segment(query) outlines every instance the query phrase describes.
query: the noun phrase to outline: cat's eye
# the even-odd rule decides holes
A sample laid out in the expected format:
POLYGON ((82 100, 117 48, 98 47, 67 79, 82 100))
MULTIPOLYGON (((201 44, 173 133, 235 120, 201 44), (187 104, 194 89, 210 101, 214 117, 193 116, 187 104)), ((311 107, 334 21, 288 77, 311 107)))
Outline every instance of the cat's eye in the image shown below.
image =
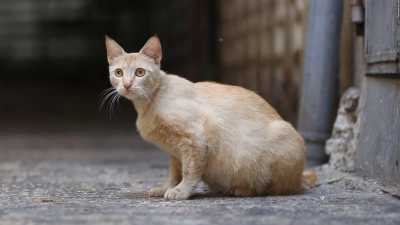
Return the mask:
POLYGON ((139 69, 136 69, 135 74, 136 76, 141 77, 145 75, 145 70, 141 68, 137 68, 139 69))
POLYGON ((120 69, 116 69, 115 72, 115 76, 120 77, 124 76, 123 75, 123 71, 120 69))

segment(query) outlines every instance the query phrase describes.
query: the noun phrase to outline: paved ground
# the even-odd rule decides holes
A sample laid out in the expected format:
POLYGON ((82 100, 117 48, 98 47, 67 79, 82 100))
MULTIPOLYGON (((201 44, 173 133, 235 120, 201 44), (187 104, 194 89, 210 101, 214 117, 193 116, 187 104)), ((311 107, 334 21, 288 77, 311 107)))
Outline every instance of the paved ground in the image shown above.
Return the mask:
POLYGON ((135 133, 135 129, 127 125, 123 129, 109 128, 94 124, 84 127, 64 126, 62 130, 56 125, 45 131, 38 129, 40 123, 24 129, 22 123, 16 126, 8 126, 0 131, 0 224, 181 224, 358 224, 400 224, 400 201, 396 196, 397 190, 385 187, 376 182, 355 177, 351 174, 332 171, 325 167, 316 168, 320 176, 321 185, 307 192, 293 196, 240 198, 224 197, 198 197, 185 201, 167 201, 161 198, 148 198, 147 193, 151 187, 162 185, 167 178, 168 156, 151 145, 144 142, 135 133), (337 177, 342 178, 331 185, 326 182, 337 177))

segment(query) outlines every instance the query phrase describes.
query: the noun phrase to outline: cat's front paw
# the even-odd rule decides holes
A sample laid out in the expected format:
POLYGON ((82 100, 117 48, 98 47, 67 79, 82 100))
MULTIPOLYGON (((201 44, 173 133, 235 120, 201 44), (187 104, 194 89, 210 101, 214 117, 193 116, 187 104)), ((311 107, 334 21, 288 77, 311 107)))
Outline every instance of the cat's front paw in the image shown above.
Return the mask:
POLYGON ((165 192, 166 192, 167 188, 161 187, 157 187, 159 188, 152 188, 149 192, 149 196, 152 197, 160 197, 164 196, 165 192))
POLYGON ((171 188, 166 191, 164 197, 164 198, 168 200, 184 200, 189 198, 190 196, 190 192, 184 191, 179 188, 174 187, 176 188, 171 188))

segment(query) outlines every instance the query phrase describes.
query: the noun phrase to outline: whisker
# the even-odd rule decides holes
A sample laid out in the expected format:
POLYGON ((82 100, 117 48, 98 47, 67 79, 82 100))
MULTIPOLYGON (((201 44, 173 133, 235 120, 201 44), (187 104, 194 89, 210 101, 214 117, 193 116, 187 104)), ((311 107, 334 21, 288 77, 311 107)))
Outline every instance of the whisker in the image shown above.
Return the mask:
POLYGON ((151 101, 155 99, 153 98, 155 98, 153 93, 152 93, 150 89, 143 87, 140 90, 140 94, 144 96, 142 97, 145 97, 147 101, 151 101))
POLYGON ((113 90, 110 92, 106 94, 104 94, 104 96, 102 98, 101 103, 99 109, 100 112, 101 110, 101 109, 104 104, 107 100, 109 98, 115 94, 118 93, 117 90, 113 89, 115 90, 113 90))
POLYGON ((109 88, 107 89, 100 93, 102 94, 99 95, 100 99, 104 98, 104 97, 112 92, 116 91, 115 90, 114 88, 109 88))
POLYGON ((110 93, 106 96, 104 97, 99 108, 99 111, 101 111, 101 109, 109 97, 110 97, 115 93, 113 92, 111 93, 110 93))
POLYGON ((116 90, 112 87, 110 88, 109 88, 101 92, 101 94, 99 96, 99 104, 100 102, 103 98, 103 97, 111 92, 115 91, 116 90))
POLYGON ((154 100, 155 97, 154 94, 150 89, 146 88, 144 88, 148 91, 147 92, 152 99, 154 100))
POLYGON ((113 92, 111 98, 110 96, 110 100, 107 105, 107 110, 110 114, 110 118, 111 118, 112 104, 117 92, 113 92))
POLYGON ((143 96, 148 102, 149 100, 149 98, 146 90, 145 89, 141 89, 140 92, 141 96, 143 96))
POLYGON ((100 97, 101 97, 109 91, 116 90, 112 87, 111 87, 109 88, 108 88, 104 90, 100 93, 100 97))
POLYGON ((117 100, 117 107, 120 112, 122 112, 122 109, 120 105, 120 96, 121 96, 119 93, 117 100))
POLYGON ((112 104, 111 107, 113 108, 110 109, 114 117, 116 118, 114 111, 115 105, 115 103, 119 100, 120 94, 117 92, 115 96, 112 100, 112 104))
POLYGON ((109 108, 110 119, 112 118, 112 114, 115 118, 115 115, 113 111, 114 106, 114 102, 117 95, 118 96, 117 94, 114 94, 110 101, 108 107, 109 105, 108 109, 109 108))

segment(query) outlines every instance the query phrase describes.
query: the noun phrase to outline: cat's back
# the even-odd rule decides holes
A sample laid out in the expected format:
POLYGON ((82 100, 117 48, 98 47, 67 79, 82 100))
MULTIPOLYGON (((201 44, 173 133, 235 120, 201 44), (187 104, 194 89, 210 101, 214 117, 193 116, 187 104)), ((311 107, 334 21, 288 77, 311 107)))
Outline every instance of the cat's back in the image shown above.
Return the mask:
POLYGON ((264 99, 252 91, 246 89, 238 86, 234 86, 221 84, 212 82, 199 82, 195 84, 196 88, 198 91, 200 96, 204 98, 210 108, 217 113, 232 114, 237 117, 237 116, 242 115, 239 117, 246 116, 256 118, 260 116, 265 119, 272 120, 282 120, 282 119, 273 107, 268 104, 264 99))

